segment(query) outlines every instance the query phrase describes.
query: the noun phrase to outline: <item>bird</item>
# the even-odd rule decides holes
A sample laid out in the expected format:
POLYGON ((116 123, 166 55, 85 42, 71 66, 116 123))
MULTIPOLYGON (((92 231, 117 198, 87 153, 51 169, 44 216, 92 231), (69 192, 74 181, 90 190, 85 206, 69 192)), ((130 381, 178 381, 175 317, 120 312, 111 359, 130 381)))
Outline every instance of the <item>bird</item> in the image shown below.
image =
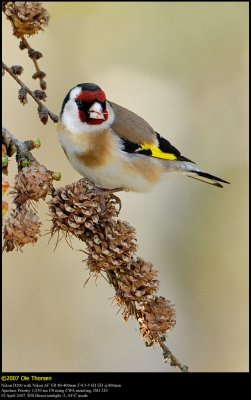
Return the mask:
POLYGON ((147 192, 156 184, 169 176, 178 175, 184 175, 207 183, 222 188, 227 181, 203 171, 197 167, 195 163, 186 157, 166 139, 153 129, 142 117, 122 106, 107 99, 104 90, 95 83, 81 83, 72 88, 65 97, 62 105, 57 129, 59 141, 68 159, 76 171, 84 178, 90 181, 96 186, 104 190, 116 191, 147 192))

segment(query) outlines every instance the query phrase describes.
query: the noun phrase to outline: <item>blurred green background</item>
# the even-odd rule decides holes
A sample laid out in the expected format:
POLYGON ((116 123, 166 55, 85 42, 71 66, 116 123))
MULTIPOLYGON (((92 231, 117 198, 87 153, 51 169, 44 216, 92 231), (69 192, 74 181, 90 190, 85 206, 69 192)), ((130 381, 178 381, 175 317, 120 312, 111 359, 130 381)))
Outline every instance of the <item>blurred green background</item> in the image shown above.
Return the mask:
MULTIPOLYGON (((168 298, 176 305, 177 324, 170 333, 167 344, 181 362, 189 365, 191 371, 248 371, 248 117, 248 3, 242 2, 183 3, 167 2, 128 3, 100 2, 50 2, 44 4, 50 14, 50 25, 44 32, 30 38, 30 44, 45 55, 40 61, 41 69, 47 73, 48 93, 47 106, 58 114, 63 98, 71 87, 83 82, 95 82, 104 88, 108 98, 136 112, 144 118, 186 156, 196 161, 202 169, 232 182, 222 190, 184 177, 163 182, 148 194, 121 193, 122 206, 121 217, 136 227, 139 243, 139 254, 159 269, 160 289, 159 294, 168 298)), ((55 371, 174 371, 170 366, 165 365, 159 348, 145 348, 135 321, 124 322, 115 305, 111 303, 114 292, 103 279, 91 280, 83 287, 88 276, 83 253, 74 251, 62 240, 54 252, 55 238, 48 244, 49 235, 43 235, 35 247, 27 246, 22 253, 3 254, 3 371, 55 371)), ((33 154, 51 170, 61 171, 62 179, 56 186, 64 185, 80 178, 68 162, 57 140, 56 127, 51 121, 44 128, 36 114, 36 104, 31 100, 23 107, 17 99, 18 85, 6 73, 3 79, 3 125, 21 139, 40 137, 43 147, 33 154)), ((12 36, 10 23, 3 18, 3 57, 7 65, 20 64, 25 68, 22 78, 32 88, 37 88, 37 83, 30 78, 35 69, 26 54, 18 49, 18 40, 12 36)), ((45 234, 50 228, 47 205, 41 203, 39 210, 45 234)), ((16 172, 15 161, 11 159, 9 167, 11 181, 16 172)), ((72 240, 76 250, 84 247, 78 240, 72 240)))

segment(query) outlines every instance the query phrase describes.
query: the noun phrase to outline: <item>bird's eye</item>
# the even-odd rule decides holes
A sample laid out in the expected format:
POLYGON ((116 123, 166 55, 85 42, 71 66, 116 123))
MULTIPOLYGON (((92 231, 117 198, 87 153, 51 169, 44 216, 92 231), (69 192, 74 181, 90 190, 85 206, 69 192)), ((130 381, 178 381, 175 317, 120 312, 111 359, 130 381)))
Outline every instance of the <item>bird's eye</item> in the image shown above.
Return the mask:
POLYGON ((79 108, 83 107, 83 102, 84 104, 83 100, 77 99, 75 101, 77 105, 79 108))

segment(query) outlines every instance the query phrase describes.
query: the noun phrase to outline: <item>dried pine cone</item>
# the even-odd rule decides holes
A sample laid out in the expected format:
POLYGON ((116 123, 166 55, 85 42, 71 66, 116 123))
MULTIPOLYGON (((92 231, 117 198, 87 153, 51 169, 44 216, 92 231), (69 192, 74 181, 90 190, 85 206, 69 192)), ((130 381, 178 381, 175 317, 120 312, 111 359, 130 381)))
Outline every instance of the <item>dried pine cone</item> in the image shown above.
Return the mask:
POLYGON ((135 316, 133 317, 137 318, 137 310, 135 302, 130 300, 127 300, 123 297, 119 295, 115 295, 117 296, 114 296, 113 300, 116 304, 120 306, 120 308, 119 312, 122 308, 122 314, 125 321, 127 321, 128 320, 130 316, 135 316))
POLYGON ((96 271, 113 269, 120 268, 131 262, 134 259, 137 248, 136 240, 135 229, 126 222, 118 220, 111 220, 105 224, 98 226, 89 238, 88 235, 85 239, 89 256, 87 263, 88 266, 92 272, 96 271))
POLYGON ((40 228, 41 224, 38 220, 38 217, 35 212, 26 208, 20 208, 22 209, 12 211, 9 215, 5 222, 3 235, 4 241, 3 247, 7 252, 15 249, 19 250, 25 245, 29 243, 33 243, 37 242, 40 232, 40 228))
POLYGON ((158 297, 148 303, 144 304, 138 312, 138 320, 140 324, 140 331, 142 335, 147 342, 151 341, 156 342, 165 335, 168 330, 172 328, 175 324, 175 311, 171 302, 163 297, 158 297))
POLYGON ((52 174, 47 171, 46 167, 37 163, 31 163, 29 167, 24 167, 20 173, 15 176, 15 180, 14 191, 10 192, 15 194, 14 202, 20 204, 24 203, 28 200, 38 201, 40 198, 45 199, 45 198, 52 187, 52 174))
POLYGON ((13 34, 19 38, 25 35, 31 35, 36 34, 39 30, 43 30, 44 27, 48 25, 49 17, 48 13, 42 6, 42 2, 33 2, 29 1, 27 2, 6 2, 3 6, 3 10, 8 19, 11 21, 13 28, 13 34))
POLYGON ((51 233, 52 235, 60 230, 78 236, 84 234, 87 230, 91 230, 95 229, 95 225, 101 221, 107 221, 118 215, 118 202, 116 196, 106 193, 97 192, 93 185, 83 181, 80 181, 56 190, 54 195, 49 203, 49 207, 52 218, 52 224, 51 233))
POLYGON ((117 294, 122 297, 127 301, 132 300, 139 302, 148 302, 153 299, 159 287, 159 281, 156 279, 157 275, 157 271, 153 269, 153 265, 144 261, 142 258, 138 258, 130 264, 124 268, 117 271, 117 283, 118 287, 117 294))

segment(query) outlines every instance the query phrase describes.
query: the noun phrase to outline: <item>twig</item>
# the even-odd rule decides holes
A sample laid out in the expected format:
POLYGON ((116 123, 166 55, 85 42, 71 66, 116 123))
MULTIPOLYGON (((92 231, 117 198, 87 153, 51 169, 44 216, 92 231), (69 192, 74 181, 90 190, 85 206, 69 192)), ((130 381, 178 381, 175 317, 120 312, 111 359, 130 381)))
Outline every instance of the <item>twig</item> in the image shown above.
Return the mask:
MULTIPOLYGON (((34 50, 30 45, 24 35, 21 38, 21 42, 19 43, 23 44, 28 51, 29 56, 32 60, 34 64, 36 70, 36 74, 39 79, 41 89, 46 89, 46 82, 42 80, 44 79, 42 78, 46 76, 46 74, 40 70, 37 59, 33 56, 32 57, 31 52, 39 54, 35 51, 34 50)), ((39 53, 40 55, 42 54, 40 53, 39 53)), ((35 77, 34 78, 35 80, 35 77)))
POLYGON ((58 122, 58 116, 50 111, 48 109, 35 95, 33 91, 26 86, 19 78, 19 77, 15 75, 11 69, 3 62, 2 61, 2 65, 3 69, 7 71, 11 76, 21 87, 21 88, 25 89, 28 94, 32 97, 35 102, 39 105, 40 109, 45 109, 48 114, 53 122, 58 122))
POLYGON ((165 360, 166 363, 169 358, 169 360, 170 366, 174 366, 179 368, 181 371, 182 372, 188 372, 188 368, 186 365, 182 365, 172 353, 170 350, 164 343, 160 338, 158 341, 158 342, 163 351, 163 356, 165 360))
POLYGON ((18 168, 22 167, 20 165, 23 160, 27 160, 30 162, 37 162, 37 161, 30 151, 31 150, 35 148, 32 140, 22 141, 19 140, 15 138, 13 134, 6 129, 7 128, 2 127, 2 143, 5 144, 7 151, 7 155, 11 156, 12 155, 16 152, 16 159, 18 164, 18 168), (11 149, 11 153, 7 150, 11 149))

